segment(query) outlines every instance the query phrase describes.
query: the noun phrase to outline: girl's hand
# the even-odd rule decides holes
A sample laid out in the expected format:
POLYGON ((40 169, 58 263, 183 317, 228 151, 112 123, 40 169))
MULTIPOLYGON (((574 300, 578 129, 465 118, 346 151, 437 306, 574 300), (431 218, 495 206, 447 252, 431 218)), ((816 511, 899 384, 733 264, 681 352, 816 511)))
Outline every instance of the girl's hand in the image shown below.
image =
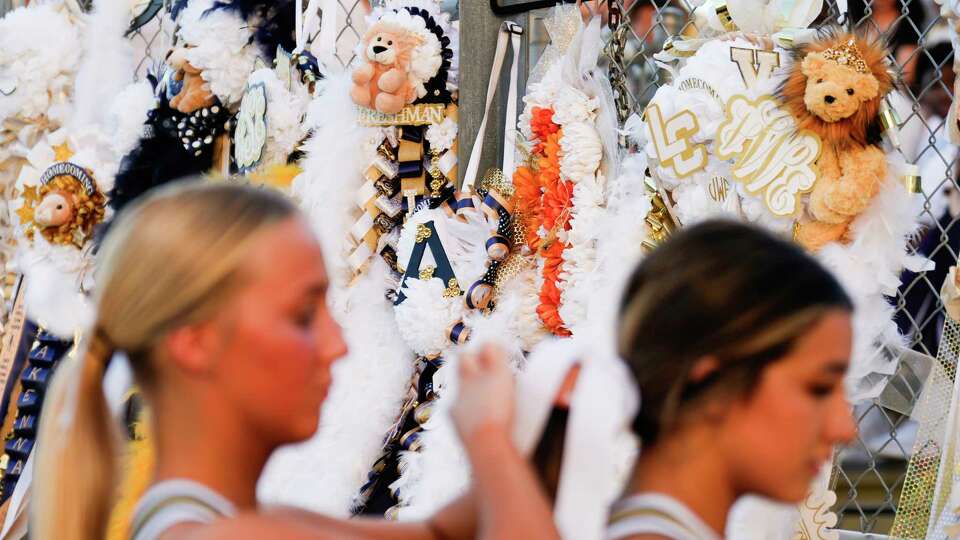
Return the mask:
POLYGON ((502 350, 487 344, 476 354, 464 354, 460 360, 459 371, 460 381, 458 398, 452 409, 452 416, 462 439, 468 444, 478 432, 490 430, 509 435, 514 417, 514 391, 515 386, 513 374, 507 363, 506 356, 502 350))

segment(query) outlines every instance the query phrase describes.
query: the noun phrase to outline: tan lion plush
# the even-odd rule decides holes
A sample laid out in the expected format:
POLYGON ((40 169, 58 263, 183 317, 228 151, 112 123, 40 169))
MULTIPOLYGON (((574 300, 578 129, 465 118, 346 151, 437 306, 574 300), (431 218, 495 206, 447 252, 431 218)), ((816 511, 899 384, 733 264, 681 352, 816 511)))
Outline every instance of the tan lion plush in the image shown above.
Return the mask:
POLYGON ((850 223, 865 210, 878 191, 887 174, 886 158, 879 145, 881 133, 879 115, 882 99, 893 88, 893 80, 887 68, 887 50, 853 33, 833 32, 825 39, 812 44, 801 51, 787 78, 779 90, 781 100, 797 121, 798 129, 815 132, 822 140, 822 150, 817 162, 819 175, 796 233, 796 240, 809 250, 817 250, 829 242, 845 241, 850 223))
POLYGON ((413 102, 417 97, 416 88, 409 75, 414 50, 423 43, 423 36, 401 25, 382 20, 374 24, 367 32, 362 43, 362 57, 364 62, 354 69, 352 76, 354 85, 351 91, 351 98, 358 105, 374 109, 385 114, 394 114, 399 112, 404 106, 413 102))
POLYGON ((205 107, 210 107, 216 102, 216 98, 210 89, 209 85, 203 80, 201 70, 195 67, 186 60, 186 47, 179 47, 168 54, 167 62, 173 69, 177 70, 174 76, 175 80, 183 81, 183 86, 179 93, 170 100, 170 106, 180 112, 188 114, 205 107))

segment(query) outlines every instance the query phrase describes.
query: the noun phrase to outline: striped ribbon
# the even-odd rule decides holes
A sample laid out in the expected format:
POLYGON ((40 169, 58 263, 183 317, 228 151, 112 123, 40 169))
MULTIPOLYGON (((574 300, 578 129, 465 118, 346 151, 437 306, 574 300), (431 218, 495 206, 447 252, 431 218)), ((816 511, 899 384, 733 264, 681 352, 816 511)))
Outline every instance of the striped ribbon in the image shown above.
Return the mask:
POLYGON ((349 230, 349 245, 347 261, 354 274, 354 280, 363 273, 372 256, 376 253, 381 235, 388 233, 400 221, 403 208, 389 198, 393 189, 392 182, 400 173, 400 167, 379 152, 364 174, 366 180, 356 196, 355 203, 359 211, 359 217, 349 230))

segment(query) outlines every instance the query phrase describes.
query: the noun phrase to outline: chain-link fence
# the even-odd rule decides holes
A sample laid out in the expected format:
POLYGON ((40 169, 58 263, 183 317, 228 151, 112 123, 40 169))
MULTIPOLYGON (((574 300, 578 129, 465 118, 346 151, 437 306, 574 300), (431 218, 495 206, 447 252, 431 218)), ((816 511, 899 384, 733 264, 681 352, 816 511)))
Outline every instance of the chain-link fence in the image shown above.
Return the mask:
MULTIPOLYGON (((850 0, 848 17, 852 27, 887 38, 894 68, 901 81, 903 98, 893 107, 899 112, 900 141, 905 160, 920 166, 924 202, 920 218, 924 226, 910 247, 915 253, 931 258, 938 264, 936 270, 918 273, 905 273, 898 293, 889 300, 897 307, 897 323, 907 340, 908 348, 935 358, 943 324, 944 310, 938 293, 949 266, 955 263, 960 245, 960 208, 957 181, 957 149, 946 140, 945 118, 953 96, 953 54, 946 21, 941 18, 939 7, 930 0, 850 0)), ((908 415, 875 401, 857 406, 855 411, 860 430, 856 441, 838 454, 832 485, 839 497, 835 509, 840 517, 839 528, 868 533, 889 533, 897 510, 918 426, 908 415)), ((670 36, 696 35, 697 30, 691 19, 693 3, 682 0, 609 0, 609 4, 598 7, 615 21, 604 52, 623 121, 625 115, 641 111, 660 85, 667 82, 652 57, 670 36)), ((894 378, 905 390, 906 401, 917 401, 915 365, 906 362, 894 378)), ((827 0, 816 26, 839 20, 835 0, 827 0)), ((901 350, 884 350, 880 353, 904 356, 901 350)))
MULTIPOLYGON (((851 0, 849 17, 852 25, 884 36, 890 41, 894 66, 903 83, 903 102, 900 107, 901 144, 906 161, 920 165, 924 201, 921 218, 923 226, 911 249, 937 262, 937 270, 903 275, 903 284, 892 301, 897 307, 898 322, 910 349, 936 357, 944 311, 938 293, 948 266, 955 263, 960 245, 960 189, 957 185, 957 150, 947 142, 945 131, 946 108, 952 99, 953 57, 945 22, 939 15, 939 8, 929 0, 851 0)), ((839 497, 835 508, 840 517, 840 528, 863 532, 888 533, 897 509, 918 425, 909 416, 873 401, 857 407, 856 414, 860 429, 856 442, 839 453, 832 485, 839 497)), ((604 51, 622 120, 630 113, 641 111, 660 85, 667 82, 651 58, 670 36, 696 34, 690 15, 694 6, 684 0, 604 0, 598 8, 615 20, 604 51)), ((143 77, 147 69, 159 65, 170 45, 174 25, 164 13, 131 37, 138 51, 137 77, 143 77)), ((344 67, 352 61, 356 44, 364 32, 365 0, 337 0, 336 58, 344 67)), ((903 379, 910 398, 915 399, 912 369, 908 364, 895 377, 903 379)), ((817 25, 838 19, 835 0, 828 0, 817 25)))
MULTIPOLYGON (((136 80, 142 80, 149 71, 157 72, 173 42, 175 24, 170 15, 169 5, 147 24, 133 32, 129 37, 135 51, 136 67, 136 80)), ((370 5, 378 5, 378 0, 335 0, 334 13, 330 14, 336 22, 335 36, 335 49, 332 56, 342 67, 348 66, 355 56, 355 49, 365 30, 365 17, 370 5)))

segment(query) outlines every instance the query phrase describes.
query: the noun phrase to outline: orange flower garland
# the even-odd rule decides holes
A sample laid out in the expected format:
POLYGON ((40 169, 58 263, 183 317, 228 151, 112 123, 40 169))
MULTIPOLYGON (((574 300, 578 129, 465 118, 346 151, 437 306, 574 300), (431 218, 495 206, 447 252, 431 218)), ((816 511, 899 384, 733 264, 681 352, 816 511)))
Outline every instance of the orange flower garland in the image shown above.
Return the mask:
POLYGON ((540 239, 537 233, 539 222, 539 212, 540 200, 542 193, 537 175, 531 167, 521 166, 514 171, 513 184, 515 189, 513 202, 515 211, 515 218, 519 220, 524 236, 525 243, 531 251, 536 252, 539 248, 540 239))
POLYGON ((569 229, 570 211, 572 204, 573 183, 560 179, 560 141, 563 131, 552 119, 554 110, 547 108, 532 108, 531 130, 534 134, 536 143, 531 152, 531 162, 536 169, 526 166, 518 167, 513 176, 515 191, 515 207, 523 217, 527 246, 543 258, 543 284, 539 294, 540 304, 536 310, 546 328, 556 335, 563 336, 571 335, 559 313, 561 294, 559 287, 563 251, 566 246, 560 233, 569 229), (542 229, 546 231, 546 236, 541 238, 538 232, 542 229))

